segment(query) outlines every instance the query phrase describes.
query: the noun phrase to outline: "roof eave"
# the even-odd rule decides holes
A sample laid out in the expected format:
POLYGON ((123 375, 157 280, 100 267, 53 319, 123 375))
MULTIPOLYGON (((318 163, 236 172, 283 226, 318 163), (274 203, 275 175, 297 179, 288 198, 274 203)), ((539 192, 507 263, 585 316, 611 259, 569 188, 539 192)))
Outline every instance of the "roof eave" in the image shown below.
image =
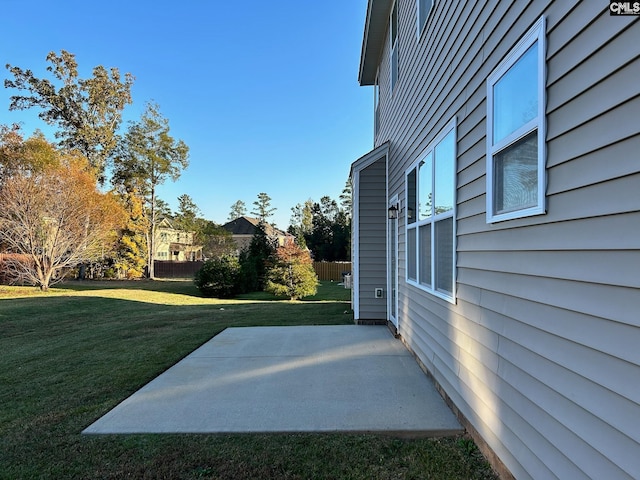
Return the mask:
POLYGON ((388 154, 390 142, 386 140, 386 142, 380 145, 353 162, 350 169, 349 178, 351 180, 353 179, 356 172, 359 172, 384 156, 388 154))
POLYGON ((360 62, 359 77, 359 82, 360 86, 375 85, 378 65, 378 64, 384 45, 388 24, 389 15, 393 0, 369 0, 368 3, 360 62))

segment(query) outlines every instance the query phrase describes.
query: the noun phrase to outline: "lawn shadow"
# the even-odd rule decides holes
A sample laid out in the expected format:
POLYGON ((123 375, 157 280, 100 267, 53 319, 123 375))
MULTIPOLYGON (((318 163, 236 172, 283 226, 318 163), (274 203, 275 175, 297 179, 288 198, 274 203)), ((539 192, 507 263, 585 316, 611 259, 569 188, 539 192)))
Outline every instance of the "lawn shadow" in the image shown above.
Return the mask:
POLYGON ((192 280, 180 279, 169 279, 153 280, 149 279, 131 280, 77 280, 73 279, 64 281, 51 287, 51 290, 63 290, 81 291, 129 289, 186 295, 194 297, 203 298, 203 297, 195 286, 192 280))
MULTIPOLYGON (((139 280, 67 280, 51 287, 51 291, 58 292, 65 290, 77 291, 108 290, 127 289, 184 295, 197 298, 211 298, 203 296, 191 280, 163 279, 151 280, 147 279, 139 280)), ((321 282, 315 295, 298 300, 302 302, 350 302, 350 290, 344 288, 341 284, 331 281, 321 282)), ((267 292, 251 292, 237 295, 229 300, 251 301, 258 302, 273 302, 290 301, 287 297, 276 296, 267 292)))

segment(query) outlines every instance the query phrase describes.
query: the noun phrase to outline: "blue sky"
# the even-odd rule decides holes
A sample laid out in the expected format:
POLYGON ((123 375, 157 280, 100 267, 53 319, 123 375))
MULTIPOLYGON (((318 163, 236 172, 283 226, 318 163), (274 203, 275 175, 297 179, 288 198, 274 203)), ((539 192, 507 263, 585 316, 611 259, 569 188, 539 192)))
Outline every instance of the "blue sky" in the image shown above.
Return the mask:
MULTIPOLYGON (((134 103, 125 109, 124 120, 137 120, 149 99, 159 103, 162 115, 169 119, 172 134, 190 146, 190 165, 177 183, 167 182, 160 190, 160 196, 176 209, 178 196, 187 192, 201 209, 205 218, 224 224, 234 201, 243 200, 250 211, 259 192, 267 192, 277 210, 272 220, 282 229, 288 226, 293 205, 328 195, 337 200, 347 179, 351 163, 372 148, 372 89, 358 86, 357 78, 367 0, 247 0, 239 1, 201 0, 176 2, 141 0, 98 2, 62 0, 3 0, 0 21, 0 60, 3 80, 8 77, 5 63, 31 69, 37 76, 46 76, 46 53, 64 49, 75 54, 81 77, 89 77, 94 66, 116 67, 137 77, 132 90, 134 103)), ((37 112, 8 112, 9 97, 17 92, 0 87, 0 123, 22 122, 26 134, 38 127, 53 140, 52 131, 37 116, 37 112)))

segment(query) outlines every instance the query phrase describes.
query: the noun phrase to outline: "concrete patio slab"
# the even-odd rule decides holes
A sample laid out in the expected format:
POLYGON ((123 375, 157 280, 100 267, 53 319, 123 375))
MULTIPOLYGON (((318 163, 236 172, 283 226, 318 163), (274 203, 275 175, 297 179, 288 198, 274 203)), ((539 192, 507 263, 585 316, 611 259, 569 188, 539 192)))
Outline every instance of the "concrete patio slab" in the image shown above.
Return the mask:
POLYGON ((402 343, 394 338, 386 327, 345 325, 341 326, 262 327, 228 328, 128 398, 86 429, 85 434, 157 433, 299 432, 380 432, 417 436, 462 433, 462 428, 431 382, 402 343))

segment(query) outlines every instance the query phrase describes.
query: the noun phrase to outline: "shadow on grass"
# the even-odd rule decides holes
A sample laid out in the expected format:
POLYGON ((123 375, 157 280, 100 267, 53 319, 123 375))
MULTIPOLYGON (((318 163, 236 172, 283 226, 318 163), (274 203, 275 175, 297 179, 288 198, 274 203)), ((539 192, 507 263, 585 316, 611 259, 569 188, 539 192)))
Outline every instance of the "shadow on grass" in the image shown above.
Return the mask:
MULTIPOLYGON (((69 280, 51 287, 52 292, 74 291, 81 292, 96 290, 116 290, 127 289, 184 295, 197 298, 207 298, 202 295, 191 280, 178 280, 168 279, 152 280, 145 279, 133 281, 127 280, 98 281, 90 280, 69 280)), ((344 302, 350 301, 350 291, 337 282, 327 281, 320 284, 316 295, 300 299, 301 302, 333 301, 344 302)), ((241 294, 229 300, 246 300, 260 302, 270 302, 289 301, 287 297, 278 297, 266 292, 253 292, 241 294)), ((34 287, 30 294, 36 295, 43 293, 34 287)), ((27 292, 30 287, 24 287, 23 291, 27 292)))
POLYGON ((408 478, 418 478, 435 465, 441 466, 430 478, 494 478, 473 475, 484 467, 461 456, 455 440, 402 441, 369 436, 327 435, 141 435, 86 438, 80 432, 132 393, 227 327, 246 326, 348 324, 353 321, 345 301, 328 301, 332 287, 335 295, 349 295, 340 285, 328 285, 324 300, 307 302, 269 301, 261 298, 220 301, 201 298, 191 282, 66 282, 65 283, 54 294, 0 299, 0 350, 2 354, 0 401, 0 478, 238 478, 398 478, 399 471, 408 478), (130 289, 126 292, 111 292, 118 289, 130 289))
POLYGON ((191 280, 156 280, 143 279, 139 280, 67 280, 52 287, 52 291, 61 290, 79 291, 106 290, 131 289, 145 291, 151 291, 163 293, 171 293, 198 297, 202 296, 191 280))

